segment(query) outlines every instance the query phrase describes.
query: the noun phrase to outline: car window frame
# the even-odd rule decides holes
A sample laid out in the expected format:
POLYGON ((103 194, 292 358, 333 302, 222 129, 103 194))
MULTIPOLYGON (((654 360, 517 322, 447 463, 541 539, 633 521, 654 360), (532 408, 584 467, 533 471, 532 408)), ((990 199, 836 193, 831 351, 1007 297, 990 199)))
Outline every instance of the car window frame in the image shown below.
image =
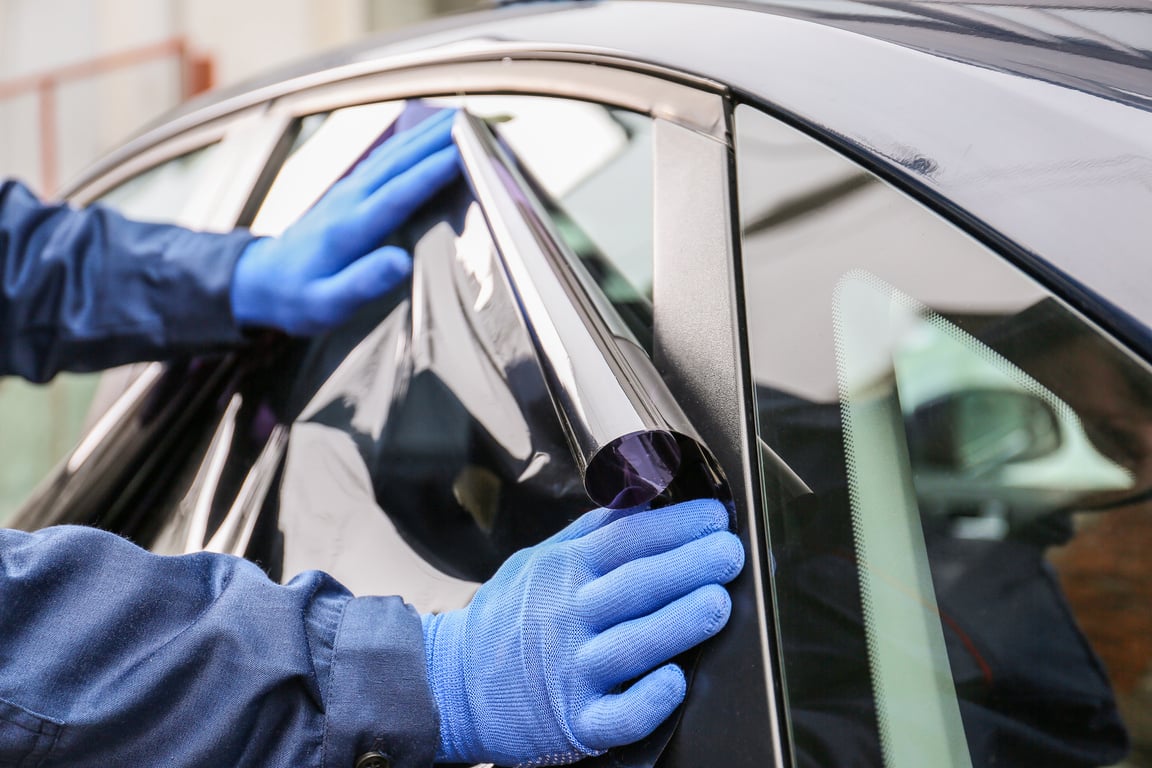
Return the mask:
MULTIPOLYGON (((250 146, 259 156, 258 170, 245 177, 246 200, 240 205, 220 205, 219 217, 243 224, 243 212, 257 210, 278 170, 277 152, 291 142, 293 123, 303 116, 372 101, 462 94, 514 94, 583 100, 639 112, 653 118, 653 282, 655 335, 652 362, 727 475, 734 502, 734 526, 748 553, 744 574, 731 586, 736 594, 730 625, 701 656, 695 673, 723 683, 700 687, 680 713, 681 726, 667 753, 670 766, 704 764, 723 754, 731 765, 783 765, 779 683, 772 646, 774 634, 765 598, 769 571, 763 518, 753 502, 753 468, 748 459, 755 424, 748 419, 747 381, 751 380, 737 323, 740 295, 735 257, 734 182, 730 133, 730 95, 723 85, 670 69, 589 51, 542 52, 522 46, 497 47, 485 54, 468 53, 462 60, 394 64, 395 70, 382 72, 380 63, 345 68, 345 80, 327 73, 300 84, 299 92, 256 93, 269 101, 245 102, 250 146), (727 736, 735 729, 743 735, 735 740, 727 736)), ((187 117, 177 123, 190 133, 172 137, 172 126, 159 131, 170 140, 129 160, 125 166, 138 172, 193 147, 193 134, 202 144, 230 118, 190 129, 187 117)), ((129 175, 117 167, 88 181, 72 195, 78 200, 91 199, 129 175)), ((116 410, 122 414, 135 413, 152 386, 134 387, 116 410)), ((110 420, 101 427, 107 434, 120 428, 110 420)), ((102 462, 90 452, 80 464, 102 462)))
POLYGON ((729 629, 711 643, 716 649, 704 657, 705 673, 729 679, 725 694, 751 693, 741 700, 741 710, 768 732, 772 744, 757 743, 750 728, 744 745, 722 736, 735 725, 719 699, 693 698, 683 716, 692 739, 682 739, 673 752, 683 751, 683 765, 698 765, 726 753, 731 765, 764 765, 765 753, 771 753, 773 766, 783 767, 781 685, 775 665, 773 617, 768 613, 771 566, 768 558, 766 522, 755 500, 759 490, 758 458, 750 459, 755 442, 755 400, 750 400, 751 376, 745 342, 738 331, 738 302, 743 302, 736 253, 735 183, 730 125, 732 102, 724 86, 655 67, 637 72, 636 63, 619 61, 599 52, 555 53, 541 61, 538 51, 533 59, 520 58, 524 54, 502 55, 500 60, 439 63, 424 67, 364 75, 283 96, 270 107, 270 113, 299 117, 372 100, 501 93, 588 100, 649 115, 653 120, 653 364, 727 474, 736 509, 734 522, 747 554, 743 577, 754 599, 735 602, 729 629), (742 674, 763 675, 765 696, 761 701, 755 685, 738 686, 732 667, 723 668, 721 659, 755 654, 759 662, 742 674))
POLYGON ((700 693, 688 700, 680 733, 692 733, 692 739, 673 739, 671 765, 707 764, 721 754, 733 765, 762 765, 769 754, 772 766, 784 767, 781 678, 776 663, 774 619, 768 612, 770 567, 765 519, 753 501, 759 489, 759 450, 754 453, 755 417, 745 337, 737 329, 743 295, 734 248, 738 237, 731 131, 731 96, 724 86, 653 66, 639 72, 635 62, 617 60, 600 52, 552 53, 547 58, 508 50, 496 61, 461 61, 366 75, 281 97, 268 110, 297 119, 309 114, 381 99, 505 93, 586 100, 639 112, 653 118, 653 363, 728 476, 735 507, 734 526, 747 551, 744 573, 734 588, 750 590, 753 598, 735 601, 728 629, 710 643, 715 648, 701 658, 701 672, 725 681, 714 699, 700 693), (748 737, 736 740, 724 737, 735 726, 748 737), (732 720, 733 710, 747 718, 747 730, 732 720), (743 669, 725 659, 757 659, 743 669), (746 684, 749 675, 762 677, 763 687, 746 684))

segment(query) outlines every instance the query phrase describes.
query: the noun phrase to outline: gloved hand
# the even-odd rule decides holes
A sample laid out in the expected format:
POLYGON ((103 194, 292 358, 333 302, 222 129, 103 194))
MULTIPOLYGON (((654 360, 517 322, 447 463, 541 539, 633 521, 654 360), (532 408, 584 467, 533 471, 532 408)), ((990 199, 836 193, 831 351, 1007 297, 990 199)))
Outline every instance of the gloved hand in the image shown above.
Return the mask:
POLYGON ((728 512, 716 501, 693 501, 657 510, 594 510, 548 540, 513 555, 477 593, 467 608, 423 618, 428 677, 440 715, 440 744, 436 762, 493 762, 503 765, 564 764, 646 736, 674 711, 687 690, 683 672, 673 664, 660 665, 718 632, 729 618, 731 602, 722 584, 734 578, 744 563, 740 541, 727 530, 728 512), (645 675, 621 692, 619 685, 645 675))
POLYGON ((236 266, 231 291, 233 317, 240 325, 273 327, 295 335, 310 334, 339 324, 365 303, 390 291, 411 273, 411 258, 401 247, 379 245, 420 206, 458 174, 458 154, 451 140, 452 110, 444 110, 413 129, 390 138, 363 160, 352 173, 335 184, 313 207, 279 237, 256 239, 244 250, 236 266))

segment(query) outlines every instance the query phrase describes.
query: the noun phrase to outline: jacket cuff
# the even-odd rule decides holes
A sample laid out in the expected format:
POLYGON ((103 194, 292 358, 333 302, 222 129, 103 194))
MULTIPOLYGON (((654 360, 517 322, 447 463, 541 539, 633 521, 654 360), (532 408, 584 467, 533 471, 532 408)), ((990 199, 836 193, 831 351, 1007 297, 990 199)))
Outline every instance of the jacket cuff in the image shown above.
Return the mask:
POLYGON ((232 314, 231 290, 236 264, 246 248, 255 238, 247 230, 239 229, 225 234, 196 232, 182 233, 183 242, 168 251, 178 254, 179 258, 167 258, 161 281, 172 282, 172 286, 162 286, 155 294, 166 299, 166 305, 157 309, 165 321, 165 333, 169 347, 181 349, 207 349, 236 345, 248 340, 232 314), (178 296, 180 301, 171 301, 172 296, 178 296))
POLYGON ((421 768, 432 764, 438 741, 438 717, 426 674, 424 643, 421 620, 416 611, 396 597, 361 597, 347 602, 335 639, 326 704, 323 768, 352 768, 360 755, 375 751, 387 757, 393 768, 421 768))

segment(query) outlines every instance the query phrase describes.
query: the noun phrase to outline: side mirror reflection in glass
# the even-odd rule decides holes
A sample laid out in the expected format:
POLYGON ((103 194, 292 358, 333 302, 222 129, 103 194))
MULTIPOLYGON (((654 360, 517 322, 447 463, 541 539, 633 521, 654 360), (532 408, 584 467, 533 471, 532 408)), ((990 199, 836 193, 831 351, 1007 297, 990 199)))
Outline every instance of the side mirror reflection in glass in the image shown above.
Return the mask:
POLYGON ((1061 447, 1061 436, 1056 413, 1048 403, 1035 395, 1024 391, 1001 389, 973 389, 948 393, 918 406, 906 419, 908 446, 913 461, 924 466, 964 473, 974 473, 1013 462, 1034 460, 1050 455, 1061 447))

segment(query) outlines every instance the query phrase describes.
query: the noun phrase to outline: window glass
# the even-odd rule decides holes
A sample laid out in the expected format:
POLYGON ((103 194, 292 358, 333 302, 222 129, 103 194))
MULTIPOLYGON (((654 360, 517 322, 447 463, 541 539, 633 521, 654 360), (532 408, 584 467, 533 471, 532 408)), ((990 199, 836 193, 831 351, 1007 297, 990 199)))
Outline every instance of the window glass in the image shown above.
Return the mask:
MULTIPOLYGON (((426 100, 426 104, 437 107, 463 107, 491 122, 547 207, 560 234, 646 349, 650 349, 652 318, 652 157, 651 120, 645 116, 589 102, 539 97, 486 95, 426 100), (563 148, 580 147, 578 152, 563 148)), ((257 234, 276 235, 308 208, 349 166, 373 148, 382 136, 379 126, 391 123, 403 108, 403 102, 386 102, 355 106, 304 118, 290 153, 252 225, 257 234)))
POLYGON ((772 583, 796 765, 959 766, 1152 766, 1152 567, 1142 553, 1152 541, 1152 370, 1005 261, 926 209, 801 133, 749 107, 736 109, 736 143, 745 291, 760 437, 804 482, 810 493, 784 493, 765 463, 764 486, 775 572, 772 583))
MULTIPOLYGON (((508 120, 497 124, 500 136, 509 144, 521 166, 529 171, 568 220, 561 233, 578 253, 597 252, 610 261, 627 287, 607 283, 606 292, 624 297, 636 294, 652 298, 652 154, 651 119, 626 111, 583 102, 560 102, 522 99, 511 103, 508 120), (579 151, 557 152, 557 146, 579 147, 579 151)), ((473 99, 469 107, 487 106, 489 113, 503 105, 487 100, 473 99)))
POLYGON ((190 207, 198 189, 218 168, 215 163, 220 156, 220 143, 213 143, 162 163, 120 184, 102 196, 97 202, 117 210, 130 218, 146 221, 195 225, 199 222, 185 220, 183 212, 190 207))
MULTIPOLYGON (((60 374, 48 384, 34 385, 11 378, 0 382, 0 421, 7 433, 19 435, 19 439, 0 442, 0 524, 8 519, 52 468, 76 443, 85 427, 122 387, 109 387, 109 398, 96 396, 100 374, 60 374)), ((167 222, 181 220, 181 213, 208 172, 219 145, 212 144, 156 166, 117 186, 97 201, 136 219, 167 222)))
POLYGON ((98 379, 96 374, 61 374, 48 384, 36 385, 11 377, 0 380, 0 420, 6 435, 16 438, 0 441, 0 525, 8 520, 51 469, 75 444, 81 434, 98 379))
POLYGON ((644 348, 651 350, 652 318, 652 207, 653 151, 650 118, 627 111, 584 101, 524 96, 471 96, 461 100, 437 100, 433 103, 462 106, 491 123, 547 208, 560 235, 582 263, 644 348))
MULTIPOLYGON (((162 553, 204 548, 245 554, 285 581, 306 568, 323 568, 358 593, 401 594, 424 611, 461 606, 510 554, 560 529, 590 506, 481 212, 464 181, 459 180, 393 239, 415 253, 414 276, 408 284, 364 309, 345 326, 312 340, 267 339, 216 376, 222 388, 205 399, 188 429, 165 431, 166 472, 163 488, 140 489, 132 502, 122 502, 105 524, 128 527, 134 539, 162 553), (163 513, 143 515, 143 505, 163 513)), ((606 109, 565 111, 568 101, 518 98, 492 103, 490 114, 503 138, 521 126, 517 140, 504 139, 552 205, 563 205, 627 151, 621 120, 606 109), (555 124, 535 100, 598 126, 592 169, 547 160, 545 146, 555 124), (520 108, 534 116, 520 124, 520 108)), ((282 230, 382 139, 410 127, 435 107, 422 103, 366 105, 313 118, 309 132, 302 127, 257 216, 265 231, 282 230)), ((553 148, 571 153, 571 132, 552 136, 553 148)), ((639 200, 635 220, 650 221, 650 203, 639 200)), ((569 218, 597 219, 582 203, 569 218)), ((615 248, 648 248, 621 235, 615 248)), ((580 255, 600 254, 589 245, 580 255)))
POLYGON ((295 128, 297 132, 292 146, 250 228, 257 234, 274 236, 279 234, 317 201, 324 191, 373 147, 384 132, 381 127, 390 125, 403 110, 403 102, 384 102, 346 108, 303 118, 295 128))

